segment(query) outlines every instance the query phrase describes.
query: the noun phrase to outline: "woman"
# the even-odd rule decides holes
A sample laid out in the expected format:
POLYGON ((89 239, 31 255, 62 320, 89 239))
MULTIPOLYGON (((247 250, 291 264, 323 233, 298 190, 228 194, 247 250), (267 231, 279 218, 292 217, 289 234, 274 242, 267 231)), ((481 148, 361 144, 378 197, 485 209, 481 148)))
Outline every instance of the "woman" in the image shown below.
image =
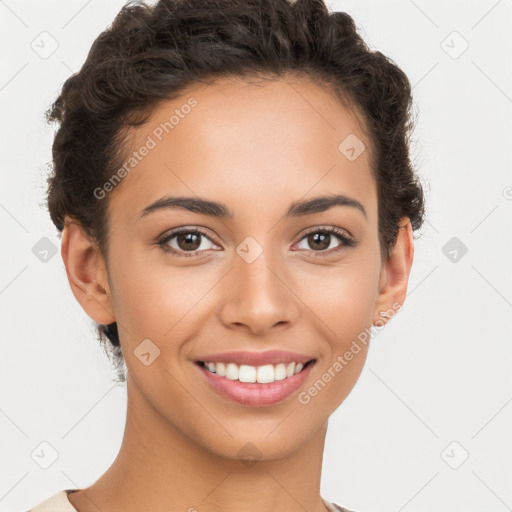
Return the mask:
POLYGON ((370 51, 358 34, 351 16, 341 12, 330 13, 321 0, 187 0, 162 0, 153 7, 134 2, 122 8, 112 25, 96 39, 81 70, 69 78, 47 116, 60 124, 53 145, 53 174, 49 177, 48 206, 52 220, 62 235, 62 255, 71 288, 82 308, 97 325, 100 338, 127 385, 128 403, 126 426, 120 453, 107 471, 89 487, 63 490, 31 510, 128 511, 349 511, 320 497, 321 466, 328 420, 354 387, 367 357, 371 328, 389 321, 404 303, 413 256, 413 231, 421 227, 424 214, 423 192, 409 160, 411 88, 406 75, 382 53, 370 51))

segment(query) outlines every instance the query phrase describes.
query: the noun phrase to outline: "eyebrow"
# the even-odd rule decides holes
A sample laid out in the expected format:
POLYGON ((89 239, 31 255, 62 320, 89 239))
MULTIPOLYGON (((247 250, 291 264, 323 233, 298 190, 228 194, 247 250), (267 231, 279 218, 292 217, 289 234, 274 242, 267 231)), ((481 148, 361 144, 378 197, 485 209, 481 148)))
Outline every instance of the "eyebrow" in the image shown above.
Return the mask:
MULTIPOLYGON (((171 196, 164 196, 155 201, 143 209, 140 216, 142 218, 153 212, 164 209, 168 209, 179 208, 188 210, 192 212, 222 219, 232 219, 234 214, 225 204, 197 197, 171 196)), ((326 211, 336 206, 345 206, 352 207, 360 211, 367 220, 367 214, 365 208, 358 200, 343 194, 336 194, 334 195, 320 196, 309 200, 292 202, 285 216, 287 218, 295 218, 326 211)))

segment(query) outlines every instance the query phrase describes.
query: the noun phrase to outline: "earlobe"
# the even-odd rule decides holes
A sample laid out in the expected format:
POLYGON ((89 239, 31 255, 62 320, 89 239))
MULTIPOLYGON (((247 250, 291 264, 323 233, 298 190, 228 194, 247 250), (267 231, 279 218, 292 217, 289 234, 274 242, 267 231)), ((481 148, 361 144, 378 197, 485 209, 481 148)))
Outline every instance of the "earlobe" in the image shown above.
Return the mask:
POLYGON ((384 318, 389 320, 398 310, 396 306, 398 304, 402 306, 405 300, 407 291, 409 277, 414 255, 414 244, 410 219, 406 217, 400 220, 396 243, 392 248, 388 259, 383 264, 379 295, 374 312, 373 325, 383 325, 385 322, 384 318), (381 311, 387 313, 387 316, 381 315, 381 311))
POLYGON ((75 297, 89 317, 99 324, 108 324, 115 321, 111 300, 110 289, 108 284, 107 275, 104 259, 97 245, 89 238, 80 224, 73 220, 67 219, 62 233, 61 252, 71 289, 75 297))

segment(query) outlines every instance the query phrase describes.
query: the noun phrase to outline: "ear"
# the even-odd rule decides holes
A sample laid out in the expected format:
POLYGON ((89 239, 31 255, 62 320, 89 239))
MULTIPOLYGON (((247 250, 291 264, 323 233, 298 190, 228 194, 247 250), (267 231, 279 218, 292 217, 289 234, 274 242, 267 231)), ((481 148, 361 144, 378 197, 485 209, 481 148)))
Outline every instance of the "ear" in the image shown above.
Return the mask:
POLYGON ((382 326, 402 307, 406 297, 408 282, 414 254, 414 245, 411 222, 408 216, 400 219, 396 243, 392 248, 388 259, 383 263, 380 278, 379 289, 379 293, 374 312, 373 325, 382 326), (388 319, 379 315, 382 310, 388 314, 388 319))
POLYGON ((65 225, 62 233, 61 244, 61 252, 71 289, 75 297, 89 317, 99 324, 109 324, 115 321, 113 312, 105 262, 96 243, 89 238, 79 223, 66 217, 65 225))

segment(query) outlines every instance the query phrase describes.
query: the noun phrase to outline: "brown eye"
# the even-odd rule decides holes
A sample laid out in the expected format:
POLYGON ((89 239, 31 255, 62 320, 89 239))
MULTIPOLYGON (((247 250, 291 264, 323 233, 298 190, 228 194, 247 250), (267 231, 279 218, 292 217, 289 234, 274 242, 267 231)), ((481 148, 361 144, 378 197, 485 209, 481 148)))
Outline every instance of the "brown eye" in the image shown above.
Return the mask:
POLYGON ((188 251, 191 250, 195 250, 199 248, 201 244, 201 239, 202 235, 190 232, 185 234, 178 234, 176 237, 177 244, 180 249, 188 251))
POLYGON ((320 250, 324 250, 329 248, 332 236, 329 234, 321 232, 317 232, 307 236, 307 240, 311 248, 315 248, 320 250))
POLYGON ((316 253, 314 256, 319 256, 331 254, 346 248, 355 246, 357 243, 354 239, 345 232, 333 227, 320 228, 322 229, 317 228, 315 231, 311 231, 304 236, 299 243, 305 241, 308 247, 301 247, 316 253), (336 244, 336 239, 341 243, 336 244))
POLYGON ((212 247, 208 247, 208 241, 215 247, 216 247, 207 234, 201 230, 188 228, 180 228, 164 236, 158 243, 164 251, 169 252, 178 256, 186 256, 184 257, 196 256, 201 253, 212 247))

